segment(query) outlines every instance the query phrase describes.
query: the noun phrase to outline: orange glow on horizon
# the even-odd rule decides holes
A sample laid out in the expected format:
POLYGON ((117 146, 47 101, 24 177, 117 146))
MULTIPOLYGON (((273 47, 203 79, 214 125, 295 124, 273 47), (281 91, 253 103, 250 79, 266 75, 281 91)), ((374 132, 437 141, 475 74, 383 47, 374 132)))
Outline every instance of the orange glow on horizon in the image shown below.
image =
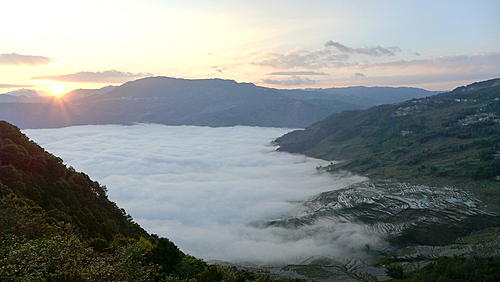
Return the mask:
POLYGON ((54 84, 56 85, 52 85, 47 88, 49 94, 55 97, 59 98, 63 96, 68 92, 65 86, 64 85, 54 84))

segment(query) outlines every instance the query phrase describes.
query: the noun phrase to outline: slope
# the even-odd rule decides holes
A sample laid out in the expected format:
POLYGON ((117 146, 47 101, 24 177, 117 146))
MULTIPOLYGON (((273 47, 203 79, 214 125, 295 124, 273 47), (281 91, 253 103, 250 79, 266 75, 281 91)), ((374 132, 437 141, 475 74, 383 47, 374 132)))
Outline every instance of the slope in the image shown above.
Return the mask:
POLYGON ((500 79, 496 79, 458 88, 453 91, 426 98, 412 100, 392 105, 383 105, 360 111, 351 111, 335 114, 303 130, 291 132, 277 139, 281 151, 304 153, 310 156, 331 160, 345 160, 329 169, 346 169, 372 176, 424 182, 462 185, 473 187, 497 210, 500 197, 498 178, 500 174, 500 79))
POLYGON ((164 281, 244 281, 273 281, 269 278, 220 266, 209 266, 204 262, 183 253, 168 239, 149 234, 133 221, 131 217, 107 198, 105 187, 93 181, 86 175, 64 165, 61 159, 48 153, 21 133, 18 128, 4 121, 0 122, 0 280, 13 281, 164 281))

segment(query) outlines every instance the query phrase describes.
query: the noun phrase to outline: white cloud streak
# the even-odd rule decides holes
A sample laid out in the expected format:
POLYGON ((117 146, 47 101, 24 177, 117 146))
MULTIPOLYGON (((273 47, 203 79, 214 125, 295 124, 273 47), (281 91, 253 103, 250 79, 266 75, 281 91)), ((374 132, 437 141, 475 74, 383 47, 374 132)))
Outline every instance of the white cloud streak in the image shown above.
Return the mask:
POLYGON ((262 82, 267 84, 276 85, 288 86, 303 85, 312 85, 316 84, 316 81, 308 78, 304 78, 297 76, 291 76, 285 79, 262 79, 262 82))
POLYGON ((324 48, 315 50, 310 50, 300 49, 294 50, 284 53, 269 53, 265 54, 253 62, 254 65, 276 68, 288 69, 299 68, 311 69, 330 68, 348 67, 357 64, 349 61, 351 59, 351 55, 359 55, 375 57, 394 56, 402 50, 398 47, 385 47, 377 46, 373 47, 355 48, 349 47, 340 43, 330 40, 324 44, 324 48))
POLYGON ((268 142, 290 130, 277 128, 237 127, 219 128, 184 126, 141 125, 128 126, 82 126, 57 129, 25 130, 27 135, 77 169, 85 172, 108 187, 110 198, 128 211, 147 230, 170 238, 186 252, 205 259, 216 259, 236 262, 265 263, 298 263, 312 256, 326 256, 340 258, 361 256, 364 245, 381 243, 380 238, 368 232, 362 225, 335 221, 320 222, 294 230, 275 227, 271 228, 259 228, 255 223, 301 213, 300 206, 297 202, 324 191, 339 189, 365 179, 356 176, 342 177, 315 173, 315 166, 325 162, 299 155, 277 152, 268 142))
POLYGON ((283 76, 288 76, 293 75, 297 76, 301 75, 308 76, 324 76, 329 74, 322 72, 304 71, 285 71, 283 72, 275 72, 269 73, 266 75, 283 76))
POLYGON ((409 60, 399 60, 380 63, 366 64, 360 64, 359 66, 363 68, 373 68, 373 67, 401 69, 402 68, 421 67, 439 69, 446 69, 461 68, 467 70, 473 68, 476 70, 487 70, 491 71, 495 70, 498 72, 500 65, 500 52, 494 52, 490 53, 486 53, 469 55, 443 56, 433 57, 423 59, 409 60))
POLYGON ((0 88, 28 88, 33 87, 33 85, 29 85, 23 84, 25 85, 17 84, 0 84, 0 88))
POLYGON ((15 53, 10 53, 8 54, 0 54, 0 65, 22 65, 35 66, 46 65, 52 62, 52 59, 43 56, 23 55, 15 53))
POLYGON ((285 53, 269 53, 264 55, 252 63, 255 65, 276 68, 289 69, 296 68, 316 69, 330 67, 340 67, 350 65, 346 62, 349 58, 349 55, 345 54, 338 54, 332 50, 324 48, 325 49, 313 50, 295 50, 285 53))
POLYGON ((342 53, 358 54, 363 55, 378 57, 383 56, 395 56, 397 52, 399 52, 402 50, 396 46, 389 47, 385 47, 377 46, 373 47, 355 48, 349 47, 338 42, 335 42, 331 40, 325 43, 325 47, 333 47, 342 53))
POLYGON ((43 76, 33 77, 33 79, 44 80, 60 81, 65 82, 82 82, 105 83, 119 83, 134 79, 143 77, 152 76, 152 74, 148 73, 139 73, 123 72, 115 70, 107 70, 109 71, 95 72, 81 72, 69 74, 59 75, 43 76))

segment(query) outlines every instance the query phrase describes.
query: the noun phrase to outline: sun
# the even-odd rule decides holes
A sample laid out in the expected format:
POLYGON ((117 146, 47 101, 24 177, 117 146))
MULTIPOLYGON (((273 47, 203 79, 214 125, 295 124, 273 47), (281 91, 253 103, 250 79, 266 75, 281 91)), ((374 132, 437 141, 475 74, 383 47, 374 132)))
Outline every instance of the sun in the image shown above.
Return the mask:
POLYGON ((64 85, 52 85, 48 87, 48 92, 49 90, 50 94, 56 97, 62 97, 67 91, 64 85))

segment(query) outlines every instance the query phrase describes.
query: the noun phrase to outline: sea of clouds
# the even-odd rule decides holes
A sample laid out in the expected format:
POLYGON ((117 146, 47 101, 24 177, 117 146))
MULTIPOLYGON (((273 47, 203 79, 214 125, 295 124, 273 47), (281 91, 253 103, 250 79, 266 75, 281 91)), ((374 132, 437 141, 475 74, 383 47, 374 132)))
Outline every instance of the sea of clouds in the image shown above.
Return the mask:
POLYGON ((216 128, 189 126, 168 126, 153 124, 138 124, 131 126, 109 125, 78 126, 56 129, 24 130, 27 135, 50 152, 64 159, 65 163, 88 174, 109 189, 109 198, 125 209, 149 232, 170 238, 185 252, 204 259, 263 264, 299 263, 311 257, 325 256, 339 259, 359 255, 367 244, 381 244, 381 239, 359 224, 328 220, 293 229, 277 227, 263 228, 261 222, 302 213, 300 202, 321 192, 340 189, 365 179, 358 176, 339 176, 318 173, 315 167, 326 162, 301 155, 277 152, 270 142, 291 129, 236 126, 216 128))

